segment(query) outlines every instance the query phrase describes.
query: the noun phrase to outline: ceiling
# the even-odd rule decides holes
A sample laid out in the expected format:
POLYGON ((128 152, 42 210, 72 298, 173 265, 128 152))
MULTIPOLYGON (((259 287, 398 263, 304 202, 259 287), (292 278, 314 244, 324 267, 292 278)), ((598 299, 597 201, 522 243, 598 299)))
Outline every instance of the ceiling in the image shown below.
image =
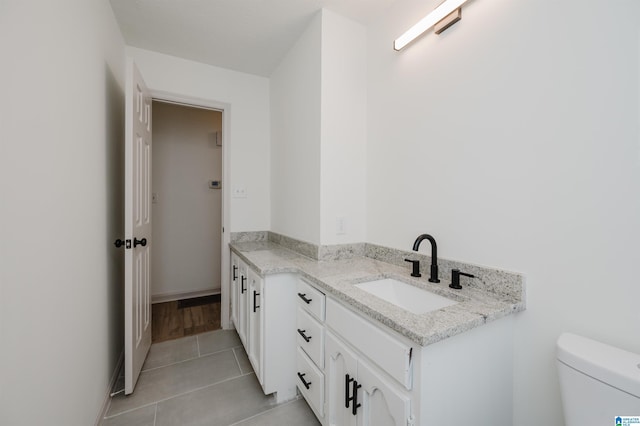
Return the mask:
POLYGON ((133 46, 242 72, 269 77, 274 70, 308 25, 313 15, 322 7, 365 24, 393 4, 393 0, 110 0, 115 15, 127 45, 133 46))

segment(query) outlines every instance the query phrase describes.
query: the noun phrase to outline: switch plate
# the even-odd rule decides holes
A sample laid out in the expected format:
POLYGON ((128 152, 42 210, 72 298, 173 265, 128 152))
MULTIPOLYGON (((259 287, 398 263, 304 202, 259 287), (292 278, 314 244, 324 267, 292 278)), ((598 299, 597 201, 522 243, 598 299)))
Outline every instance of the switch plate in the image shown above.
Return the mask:
POLYGON ((247 196, 246 187, 245 189, 244 185, 238 185, 234 187, 233 192, 233 198, 246 198, 247 196))
POLYGON ((154 204, 158 203, 159 199, 158 193, 154 192, 152 194, 152 204, 154 204))

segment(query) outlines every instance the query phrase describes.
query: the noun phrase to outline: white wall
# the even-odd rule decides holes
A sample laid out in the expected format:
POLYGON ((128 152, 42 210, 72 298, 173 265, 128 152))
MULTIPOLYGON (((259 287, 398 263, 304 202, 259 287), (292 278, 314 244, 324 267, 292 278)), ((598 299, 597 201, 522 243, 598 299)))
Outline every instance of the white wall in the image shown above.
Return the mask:
POLYGON ((528 286, 527 311, 518 315, 515 333, 515 402, 514 425, 562 425, 561 403, 554 361, 556 337, 566 329, 640 353, 640 317, 637 266, 640 260, 640 175, 638 34, 640 13, 638 2, 598 0, 590 1, 476 0, 464 8, 462 21, 440 36, 430 33, 400 53, 390 49, 393 40, 440 2, 399 1, 368 28, 368 142, 367 187, 368 241, 408 250, 416 236, 424 231, 436 236, 442 257, 523 272, 528 286))
POLYGON ((230 232, 241 231, 262 231, 269 228, 270 220, 270 187, 269 183, 270 167, 270 123, 269 100, 269 79, 220 68, 128 46, 125 51, 136 62, 147 85, 153 92, 162 92, 228 104, 229 108, 225 113, 230 114, 230 129, 225 129, 225 141, 229 141, 226 148, 230 150, 230 182, 224 182, 232 191, 235 186, 243 186, 247 194, 246 198, 230 198, 230 232))
POLYGON ((355 243, 365 241, 366 233, 365 209, 366 152, 366 79, 362 77, 366 74, 366 30, 364 26, 323 8, 322 14, 321 79, 321 150, 320 157, 321 215, 320 224, 321 244, 355 243), (344 218, 344 233, 337 234, 336 222, 338 218, 344 218))
POLYGON ((322 14, 317 13, 308 27, 270 77, 271 109, 271 142, 272 146, 271 169, 271 230, 298 239, 316 244, 320 244, 320 172, 321 48, 322 14))
POLYGON ((216 145, 215 134, 222 131, 222 112, 160 102, 153 102, 153 193, 157 195, 152 211, 152 258, 153 296, 179 297, 188 293, 220 290, 222 192, 218 189, 210 189, 208 183, 212 180, 222 180, 222 147, 216 145))
POLYGON ((366 39, 364 26, 327 10, 323 9, 316 14, 304 33, 285 57, 271 77, 272 149, 272 214, 271 231, 316 244, 333 244, 363 241, 365 237, 366 81, 363 77, 366 69, 366 39), (336 219, 344 218, 345 234, 336 234, 336 219))
POLYGON ((64 424, 84 426, 93 424, 99 412, 123 346, 122 252, 114 248, 112 242, 123 234, 122 204, 124 44, 107 0, 17 1, 9 0, 0 2, 0 50, 4 54, 0 77, 2 96, 0 110, 0 347, 0 425, 64 424))

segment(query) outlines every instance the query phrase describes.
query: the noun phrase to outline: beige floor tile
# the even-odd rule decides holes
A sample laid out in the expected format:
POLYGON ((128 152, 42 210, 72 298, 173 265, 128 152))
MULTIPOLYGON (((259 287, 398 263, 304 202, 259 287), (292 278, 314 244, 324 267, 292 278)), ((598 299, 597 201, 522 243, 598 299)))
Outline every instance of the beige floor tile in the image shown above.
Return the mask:
POLYGON ((233 377, 240 375, 238 364, 231 349, 195 359, 147 371, 141 373, 133 394, 126 396, 119 394, 112 399, 108 414, 110 416, 184 393, 233 377))
POLYGON ((239 364, 242 374, 246 374, 254 371, 252 367, 248 357, 243 347, 237 347, 233 349, 239 364))
POLYGON ((155 426, 156 403, 151 405, 113 417, 104 419, 100 426, 155 426))
POLYGON ((150 369, 168 365, 179 362, 198 357, 198 345, 196 336, 190 336, 182 338, 153 344, 150 349, 146 360, 143 366, 143 371, 150 369))
POLYGON ((249 419, 236 424, 233 426, 282 426, 286 425, 305 426, 318 426, 320 423, 304 399, 300 399, 295 401, 289 402, 278 406, 249 419))
POLYGON ((254 373, 233 379, 159 403, 156 419, 156 426, 178 426, 215 425, 226 426, 253 416, 271 407, 274 403, 272 397, 264 395, 254 373))
POLYGON ((210 332, 204 333, 197 335, 201 355, 208 354, 223 350, 241 346, 241 342, 235 330, 217 330, 210 332))

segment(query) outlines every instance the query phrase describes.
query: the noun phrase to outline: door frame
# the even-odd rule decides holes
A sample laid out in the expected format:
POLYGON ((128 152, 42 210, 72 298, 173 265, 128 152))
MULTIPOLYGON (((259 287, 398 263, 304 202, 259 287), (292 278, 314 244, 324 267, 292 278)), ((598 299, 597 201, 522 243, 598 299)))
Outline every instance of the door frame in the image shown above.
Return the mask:
POLYGON ((222 226, 225 232, 222 232, 221 247, 221 325, 222 329, 230 329, 230 302, 229 269, 230 255, 229 251, 230 235, 230 181, 230 157, 231 104, 208 99, 189 96, 149 88, 153 100, 168 102, 197 108, 218 110, 222 112, 222 167, 223 171, 222 198, 222 226))

